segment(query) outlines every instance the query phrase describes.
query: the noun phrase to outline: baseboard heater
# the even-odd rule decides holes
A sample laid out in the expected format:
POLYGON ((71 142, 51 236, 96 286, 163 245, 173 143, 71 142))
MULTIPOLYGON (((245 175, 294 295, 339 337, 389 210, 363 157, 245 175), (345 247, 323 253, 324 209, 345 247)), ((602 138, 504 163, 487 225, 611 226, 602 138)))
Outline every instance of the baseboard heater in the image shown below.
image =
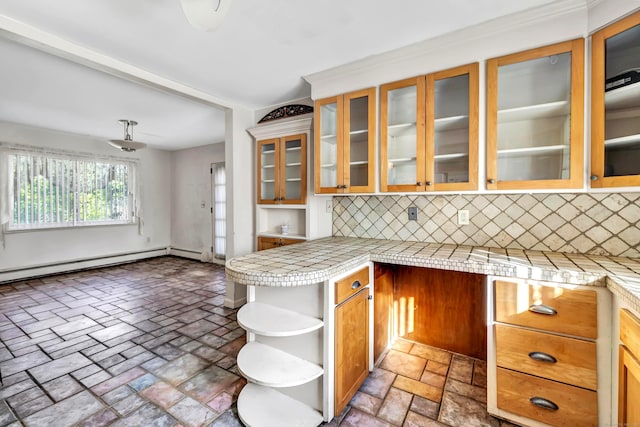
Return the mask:
POLYGON ((9 269, 0 271, 0 284, 50 275, 103 267, 131 262, 154 257, 169 255, 171 252, 171 248, 157 248, 148 250, 131 252, 91 258, 78 259, 56 263, 44 264, 14 269, 9 269))

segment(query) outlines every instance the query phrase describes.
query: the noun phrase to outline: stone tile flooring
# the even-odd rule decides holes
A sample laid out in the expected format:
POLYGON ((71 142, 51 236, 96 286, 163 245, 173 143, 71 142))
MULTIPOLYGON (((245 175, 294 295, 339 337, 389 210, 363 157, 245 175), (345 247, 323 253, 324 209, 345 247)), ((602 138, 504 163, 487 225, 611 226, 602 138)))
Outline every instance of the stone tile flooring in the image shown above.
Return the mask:
POLYGON ((476 426, 511 427, 515 425, 488 415, 486 408, 486 362, 417 343, 400 339, 395 342, 393 346, 366 380, 342 414, 327 425, 344 427, 361 426, 374 427, 401 426, 405 427, 458 426, 472 427, 476 426))
MULTIPOLYGON (((236 311, 224 308, 225 280, 223 267, 172 257, 164 257, 129 264, 0 285, 0 427, 88 426, 240 426, 234 403, 245 381, 239 376, 235 365, 237 353, 245 341, 245 334, 235 321, 236 311)), ((345 411, 328 425, 353 426, 430 426, 434 425, 465 426, 505 426, 486 414, 486 372, 485 363, 400 339, 366 381, 345 411)))

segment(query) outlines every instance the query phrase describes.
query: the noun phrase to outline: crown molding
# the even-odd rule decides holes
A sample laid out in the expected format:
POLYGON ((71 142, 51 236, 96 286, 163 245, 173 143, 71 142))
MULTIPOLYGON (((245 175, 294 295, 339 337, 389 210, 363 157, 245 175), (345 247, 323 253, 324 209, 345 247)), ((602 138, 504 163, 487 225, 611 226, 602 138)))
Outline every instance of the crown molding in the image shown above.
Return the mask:
POLYGON ((286 119, 271 121, 246 130, 257 140, 266 139, 286 135, 301 133, 310 132, 313 117, 313 113, 309 113, 303 116, 297 116, 292 119, 286 119))
POLYGON ((459 46, 463 46, 471 40, 489 37, 511 32, 525 26, 541 23, 565 15, 588 11, 587 2, 598 3, 604 0, 560 0, 549 4, 493 19, 482 23, 438 36, 403 47, 389 51, 336 67, 307 75, 302 77, 313 86, 320 85, 342 79, 346 77, 360 74, 377 67, 387 66, 391 63, 410 61, 420 58, 427 57, 435 52, 445 49, 454 49, 459 46))

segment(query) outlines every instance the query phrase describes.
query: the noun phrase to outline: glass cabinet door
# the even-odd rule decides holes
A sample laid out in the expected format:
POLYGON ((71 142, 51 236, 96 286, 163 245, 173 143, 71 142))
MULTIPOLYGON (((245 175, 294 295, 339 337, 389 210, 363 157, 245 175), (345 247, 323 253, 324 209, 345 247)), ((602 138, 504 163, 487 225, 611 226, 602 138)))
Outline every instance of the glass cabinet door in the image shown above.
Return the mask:
POLYGON ((640 185, 640 11, 603 29, 592 36, 592 153, 591 178, 593 187, 625 186, 640 185))
POLYGON ((424 77, 417 77, 383 85, 380 89, 381 130, 381 191, 390 192, 423 191, 425 178, 425 81, 424 77))
POLYGON ((582 186, 583 130, 584 40, 580 39, 489 60, 487 66, 487 189, 576 188, 582 186))
POLYGON ((280 152, 281 178, 280 193, 281 203, 286 204, 304 204, 306 200, 306 134, 300 134, 282 138, 280 145, 280 152))
POLYGON ((426 174, 427 190, 470 190, 477 189, 478 106, 479 85, 478 80, 478 63, 427 75, 427 142, 426 146, 427 158, 433 158, 433 162, 428 165, 426 174))
POLYGON ((344 95, 344 119, 343 174, 343 183, 345 192, 371 192, 374 188, 374 168, 375 114, 375 89, 368 89, 344 95))
POLYGON ((315 143, 315 192, 319 194, 339 193, 372 192, 375 185, 374 181, 375 101, 375 87, 316 101, 314 121, 315 143))
POLYGON ((339 101, 341 101, 341 97, 334 97, 317 101, 315 108, 315 136, 316 140, 315 155, 315 185, 316 193, 335 193, 343 187, 342 177, 343 174, 342 165, 343 158, 341 149, 339 149, 339 138, 342 128, 342 108, 339 108, 339 101))
POLYGON ((280 194, 279 191, 279 174, 277 148, 279 141, 277 138, 268 140, 258 141, 258 183, 259 187, 258 192, 258 204, 274 204, 279 203, 280 194))

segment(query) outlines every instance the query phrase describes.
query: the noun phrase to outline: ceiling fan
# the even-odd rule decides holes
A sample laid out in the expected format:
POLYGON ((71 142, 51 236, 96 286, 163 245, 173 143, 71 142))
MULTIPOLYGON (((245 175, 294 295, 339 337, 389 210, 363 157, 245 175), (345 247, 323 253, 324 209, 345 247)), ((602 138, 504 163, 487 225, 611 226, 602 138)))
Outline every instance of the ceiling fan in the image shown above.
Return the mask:
POLYGON ((198 29, 205 31, 214 31, 221 23, 228 10, 231 0, 180 0, 182 7, 184 13, 191 25, 198 29))

